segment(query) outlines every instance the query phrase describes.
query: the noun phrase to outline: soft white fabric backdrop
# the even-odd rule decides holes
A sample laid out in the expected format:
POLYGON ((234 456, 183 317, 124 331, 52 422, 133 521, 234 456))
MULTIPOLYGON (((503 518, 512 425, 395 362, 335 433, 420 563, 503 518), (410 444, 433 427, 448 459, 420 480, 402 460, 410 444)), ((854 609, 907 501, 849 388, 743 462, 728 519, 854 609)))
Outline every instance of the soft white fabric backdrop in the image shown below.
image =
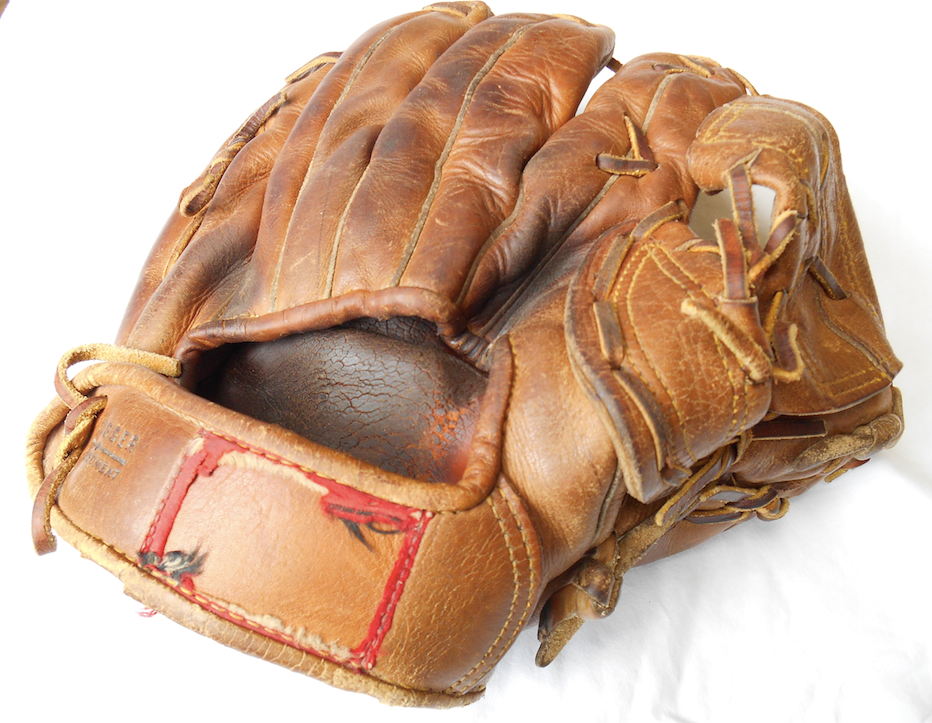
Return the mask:
POLYGON ((61 352, 83 342, 112 339, 143 259, 180 191, 197 175, 224 138, 296 68, 321 51, 341 49, 376 21, 419 7, 417 2, 50 2, 14 0, 0 19, 0 234, 7 260, 1 293, 7 340, 2 361, 8 403, 3 424, 2 542, 9 567, 2 586, 5 673, 0 684, 7 711, 34 719, 163 721, 167 717, 235 721, 296 719, 466 720, 699 721, 932 721, 932 619, 929 594, 932 494, 927 435, 932 429, 929 299, 932 288, 932 248, 926 231, 928 148, 927 2, 681 3, 503 0, 493 10, 571 13, 615 28, 618 60, 657 50, 709 56, 745 75, 761 92, 809 103, 834 122, 893 345, 907 366, 897 382, 904 392, 908 430, 897 449, 793 502, 789 515, 778 523, 751 522, 694 550, 629 574, 613 618, 586 626, 549 669, 533 666, 534 632, 522 634, 493 677, 485 698, 469 708, 445 712, 394 710, 231 651, 159 617, 143 619, 116 579, 67 548, 41 560, 31 553, 22 451, 27 424, 53 394, 50 377, 61 352))

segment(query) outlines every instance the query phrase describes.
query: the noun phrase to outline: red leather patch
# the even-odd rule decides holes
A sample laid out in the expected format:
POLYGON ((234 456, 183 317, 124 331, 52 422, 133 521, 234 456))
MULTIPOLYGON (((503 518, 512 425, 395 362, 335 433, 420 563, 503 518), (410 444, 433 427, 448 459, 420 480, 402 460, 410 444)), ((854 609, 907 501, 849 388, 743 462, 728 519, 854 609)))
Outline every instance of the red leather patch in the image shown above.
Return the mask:
MULTIPOLYGON (((184 461, 174 481, 158 509, 139 552, 139 565, 190 600, 224 619, 294 647, 351 668, 368 670, 374 667, 380 647, 391 626, 394 614, 411 571, 423 534, 433 513, 392 503, 344 485, 235 440, 202 429, 200 445, 184 461), (345 655, 337 655, 314 647, 290 634, 287 629, 303 627, 286 620, 280 631, 259 621, 268 616, 268 611, 250 611, 254 615, 246 615, 233 604, 226 604, 195 588, 195 578, 210 562, 210 550, 166 551, 168 541, 189 492, 198 482, 212 476, 228 454, 254 457, 269 471, 281 466, 284 478, 297 472, 304 476, 315 490, 320 490, 319 510, 325 516, 342 522, 352 542, 348 549, 362 555, 371 555, 374 551, 368 540, 376 535, 402 535, 396 558, 390 564, 380 598, 363 639, 345 655)), ((328 630, 313 631, 324 642, 328 630)))

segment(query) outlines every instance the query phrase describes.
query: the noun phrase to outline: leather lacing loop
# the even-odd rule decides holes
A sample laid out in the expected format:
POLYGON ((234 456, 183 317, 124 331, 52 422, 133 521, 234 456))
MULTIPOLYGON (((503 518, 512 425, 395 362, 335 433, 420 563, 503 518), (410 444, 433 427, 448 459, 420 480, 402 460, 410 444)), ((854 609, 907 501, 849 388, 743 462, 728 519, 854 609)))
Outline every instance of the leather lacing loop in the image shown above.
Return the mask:
POLYGON ((718 485, 703 492, 699 498, 699 504, 710 500, 721 499, 726 503, 720 508, 706 510, 694 509, 685 519, 694 524, 708 524, 726 522, 741 522, 756 514, 759 519, 770 521, 783 517, 789 509, 789 500, 781 497, 776 490, 768 485, 755 489, 751 489, 725 485, 718 485))
MULTIPOLYGON (((766 273, 782 254, 797 234, 799 219, 795 211, 791 210, 782 214, 774 221, 767 241, 762 248, 757 236, 752 195, 753 178, 750 169, 758 155, 759 151, 734 166, 728 173, 735 219, 720 218, 715 224, 718 252, 722 258, 723 294, 711 304, 698 298, 684 298, 680 309, 683 314, 702 323, 735 355, 753 385, 773 380, 784 382, 798 381, 806 367, 796 341, 797 325, 771 318, 763 327, 758 315, 756 289, 766 273)), ((831 298, 842 299, 845 294, 826 267, 819 261, 813 273, 824 269, 822 275, 815 275, 826 288, 832 290, 831 298)), ((692 248, 706 250, 708 246, 700 242, 692 248)), ((772 310, 775 315, 780 309, 775 305, 772 310)))
POLYGON ((789 500, 782 497, 776 489, 768 485, 757 488, 750 488, 719 484, 740 457, 739 449, 745 443, 740 439, 716 451, 696 467, 692 475, 672 497, 654 514, 624 534, 613 533, 578 563, 568 583, 551 595, 541 611, 538 638, 541 644, 536 657, 537 666, 548 666, 585 621, 608 617, 615 608, 624 574, 641 560, 650 548, 682 521, 687 520, 693 523, 740 522, 755 514, 762 520, 775 520, 785 515, 789 508, 789 500), (703 503, 721 500, 724 506, 709 510, 698 509, 703 503))
MULTIPOLYGON (((717 489, 714 484, 726 475, 738 458, 739 440, 716 451, 700 464, 690 477, 660 510, 623 535, 614 532, 578 563, 569 583, 552 594, 541 611, 538 634, 541 645, 536 656, 536 664, 541 667, 549 665, 585 621, 607 617, 615 608, 624 574, 640 560, 653 545, 708 498, 701 494, 706 490, 717 489)), ((755 489, 744 490, 750 496, 760 492, 755 489)))
POLYGON ((36 552, 41 555, 55 551, 56 544, 51 525, 51 511, 56 503, 63 482, 76 463, 90 436, 97 417, 107 404, 106 396, 88 397, 85 393, 91 389, 80 389, 68 376, 69 370, 77 363, 94 360, 136 364, 168 377, 177 378, 181 373, 181 363, 176 359, 158 354, 107 344, 91 344, 77 347, 67 352, 60 361, 56 370, 55 387, 61 401, 50 413, 41 415, 30 430, 29 460, 41 473, 46 440, 49 432, 63 422, 64 435, 53 458, 52 469, 43 479, 35 496, 32 519, 32 536, 36 552))
POLYGON ((283 106, 287 99, 287 94, 283 89, 257 109, 230 138, 223 148, 217 152, 201 175, 189 186, 184 190, 179 201, 179 214, 189 218, 195 216, 205 209, 213 197, 225 173, 241 149, 256 136, 274 114, 283 106))
MULTIPOLYGON (((765 521, 781 519, 788 511, 794 488, 785 484, 777 486, 743 487, 732 484, 729 472, 741 457, 751 438, 746 433, 732 443, 718 450, 697 465, 689 479, 652 515, 624 534, 614 532, 575 566, 567 584, 552 594, 541 611, 538 635, 541 644, 536 657, 538 666, 546 666, 551 662, 585 621, 606 617, 614 611, 624 574, 641 560, 651 547, 681 522, 696 524, 740 523, 755 515, 765 521), (706 503, 718 503, 716 507, 704 508, 706 503)), ((825 434, 825 425, 822 421, 765 423, 760 439, 798 438, 812 437, 820 439, 798 457, 796 468, 823 475, 829 481, 860 464, 875 453, 895 443, 903 431, 901 393, 894 387, 892 391, 892 410, 847 433, 825 434)))

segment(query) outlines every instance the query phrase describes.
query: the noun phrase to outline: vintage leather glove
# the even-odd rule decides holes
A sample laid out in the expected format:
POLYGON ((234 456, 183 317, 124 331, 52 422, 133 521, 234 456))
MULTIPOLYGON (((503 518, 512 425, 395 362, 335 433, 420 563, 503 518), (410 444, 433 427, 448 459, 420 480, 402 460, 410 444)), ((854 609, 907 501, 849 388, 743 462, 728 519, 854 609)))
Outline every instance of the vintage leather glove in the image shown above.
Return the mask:
POLYGON ((786 513, 790 497, 862 463, 902 434, 901 405, 891 382, 900 367, 889 346, 842 173, 837 138, 825 118, 801 104, 759 95, 742 76, 707 59, 662 53, 617 63, 612 30, 568 16, 492 15, 483 3, 442 3, 376 25, 345 51, 313 59, 235 132, 187 190, 152 251, 114 346, 92 345, 71 351, 58 366, 57 396, 31 429, 28 461, 37 549, 54 549, 52 530, 123 580, 128 594, 180 623, 225 644, 393 704, 444 706, 474 701, 518 633, 538 620, 541 666, 551 661, 582 623, 611 613, 628 568, 684 549, 750 518, 773 519, 786 513), (689 222, 698 197, 722 191, 734 207, 704 239, 689 222), (776 192, 770 228, 757 233, 752 186, 776 192), (614 72, 582 110, 580 103, 595 75, 606 66, 614 72), (100 360, 70 380, 73 362, 100 360))

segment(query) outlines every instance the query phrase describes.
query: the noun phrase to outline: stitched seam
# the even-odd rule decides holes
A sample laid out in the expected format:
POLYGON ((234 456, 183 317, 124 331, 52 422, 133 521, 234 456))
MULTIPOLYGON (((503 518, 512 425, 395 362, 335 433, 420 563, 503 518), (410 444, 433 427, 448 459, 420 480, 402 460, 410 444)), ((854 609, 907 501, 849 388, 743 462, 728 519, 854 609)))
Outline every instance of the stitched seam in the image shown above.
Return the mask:
POLYGON ((152 545, 154 536, 158 527, 168 499, 174 486, 174 479, 171 486, 169 486, 168 491, 161 501, 155 516, 151 524, 143 541, 143 550, 149 549, 152 545))
MULTIPOLYGON (((856 379, 863 378, 866 373, 872 375, 861 383, 854 386, 844 384, 844 392, 855 392, 861 389, 872 386, 878 381, 889 381, 889 377, 877 375, 875 371, 866 369, 860 370, 840 378, 834 379, 830 384, 826 384, 821 377, 818 378, 810 372, 810 377, 818 388, 820 393, 825 396, 834 396, 833 389, 852 379, 856 379)), ((807 369, 811 370, 818 367, 813 363, 814 359, 809 355, 807 351, 801 348, 800 353, 807 369)))
POLYGON ((428 513, 422 516, 412 531, 405 534, 404 555, 398 575, 390 597, 381 613, 378 627, 374 633, 367 633, 364 649, 359 650, 360 664, 370 670, 374 665, 375 658, 393 619, 396 607, 415 561, 426 524, 432 516, 428 513))
POLYGON ((314 151, 296 198, 295 205, 292 209, 286 227, 281 248, 280 248, 274 276, 270 285, 270 299, 273 311, 277 304, 277 293, 279 280, 291 227, 294 219, 294 212, 313 174, 321 135, 326 124, 346 97, 360 74, 366 66, 370 58, 381 45, 399 26, 396 25, 390 28, 373 43, 359 60, 349 77, 340 95, 334 103, 330 110, 318 136, 314 151))
MULTIPOLYGON (((397 604, 411 571, 425 526, 432 517, 431 512, 425 512, 418 520, 414 527, 406 531, 404 546, 389 575, 389 583, 395 577, 391 591, 386 599, 387 590, 383 590, 382 598, 376 611, 378 623, 374 630, 371 624, 362 641, 352 652, 349 657, 339 656, 330 648, 330 643, 320 638, 326 649, 316 648, 299 643, 296 638, 284 632, 257 623, 190 590, 175 585, 173 580, 169 583, 183 595, 195 600, 200 604, 222 610, 238 624, 245 621, 244 626, 271 633, 293 647, 308 651, 337 663, 359 667, 371 668, 385 635, 390 627, 397 604)), ((284 466, 290 466, 317 476, 317 474, 301 467, 276 460, 274 455, 267 454, 261 450, 250 449, 237 440, 219 434, 215 436, 246 452, 284 466)), ((145 551, 150 544, 168 500, 173 494, 178 478, 162 502, 146 539, 145 551)), ((200 461, 192 470, 194 477, 187 487, 193 485, 201 474, 200 469, 206 459, 200 461)), ((203 451, 187 458, 204 456, 203 451)), ((152 570, 155 577, 161 577, 157 570, 152 570)))
MULTIPOLYGON (((642 341, 637 325, 632 323, 631 327, 645 361, 656 380, 665 392, 676 415, 679 426, 684 432, 680 435, 686 451, 690 458, 694 460, 697 458, 690 446, 688 437, 686 433, 686 424, 682 413, 673 394, 662 378, 657 368, 651 360, 642 341)), ((654 244, 645 248, 643 257, 632 272, 630 286, 634 285, 637 277, 641 274, 648 261, 652 261, 656 267, 684 290, 689 291, 680 281, 670 276, 653 255, 654 244)), ((633 319, 632 298, 631 294, 627 294, 625 300, 629 319, 633 319)), ((653 385, 632 365, 628 367, 649 387, 653 385)))
POLYGON ((510 625, 518 604, 518 598, 520 590, 520 572, 514 554, 514 547, 510 544, 508 532, 504 521, 500 515, 491 495, 485 499, 491 508, 502 532, 504 542, 509 554, 512 565, 514 584, 514 589, 510 611, 499 633, 481 660, 474 665, 471 669, 449 687, 448 690, 454 690, 458 687, 468 685, 468 680, 482 668, 504 636, 510 625))
MULTIPOLYGON (((172 413, 186 420, 215 435, 233 443, 247 451, 255 453, 277 463, 297 469, 304 472, 316 475, 320 475, 319 471, 301 465, 292 461, 279 457, 268 451, 253 447, 241 440, 237 439, 205 422, 173 407, 163 404, 146 394, 148 398, 165 407, 172 413)), ((415 509, 419 509, 432 515, 458 515, 472 512, 475 506, 468 509, 458 510, 432 510, 405 503, 399 503, 391 502, 400 506, 415 509)), ((377 494, 360 490, 356 487, 338 480, 331 480, 350 489, 368 494, 379 499, 384 499, 377 494)), ((129 387, 137 391, 135 387, 129 387)))
MULTIPOLYGON (((154 570, 145 568, 140 566, 138 560, 122 550, 106 542, 89 531, 76 524, 57 504, 53 506, 67 523, 97 544, 118 556, 137 570, 156 580, 167 583, 172 590, 185 598, 189 597, 176 582, 167 576, 163 577, 154 570)), ((303 654, 309 654, 318 659, 324 659, 342 667, 343 663, 311 648, 296 643, 290 644, 277 639, 277 637, 294 639, 286 633, 275 631, 245 619, 252 627, 268 629, 275 635, 267 637, 271 640, 289 646, 303 654)), ((439 691, 422 688, 417 688, 387 680, 371 671, 360 670, 357 671, 393 687, 417 693, 424 693, 436 695, 439 691)), ((213 612, 206 606, 209 605, 225 612, 232 617, 241 618, 241 616, 211 600, 192 592, 192 596, 196 596, 206 601, 206 605, 201 605, 200 601, 193 601, 209 612, 213 612)), ((458 691, 450 690, 442 691, 443 694, 456 698, 460 698, 470 693, 482 693, 485 689, 484 685, 472 691, 458 691)), ((523 538, 525 535, 524 528, 521 527, 523 538)), ((239 625, 231 621, 227 621, 234 625, 239 625)), ((236 442, 228 437, 223 438, 236 442)), ((531 571, 533 581, 533 567, 531 571)), ((179 413, 181 417, 186 415, 179 413)), ((274 458, 270 454, 269 459, 274 458)))
POLYGON ((214 600, 204 596, 194 591, 185 590, 180 583, 158 571, 143 568, 139 568, 154 578, 159 580, 166 584, 182 596, 195 602, 203 608, 221 616, 239 627, 250 628, 265 636, 299 650, 330 661, 340 665, 348 665, 357 666, 362 664, 357 655, 345 660, 324 651, 299 643, 294 636, 279 630, 265 626, 235 612, 214 600))
POLYGON ((513 630, 511 635, 511 639, 507 645, 503 647, 498 656, 492 665, 496 664, 510 647, 511 643, 523 627, 525 621, 530 613, 533 599, 530 591, 534 588, 536 577, 532 557, 532 548, 527 533, 526 527, 522 524, 518 514, 514 506, 507 496, 502 495, 516 524, 520 532, 523 546, 527 555, 528 577, 528 587, 527 600, 525 604, 525 609, 513 630))
POLYGON ((735 106, 724 106, 716 119, 703 132, 701 136, 697 136, 695 143, 710 144, 719 143, 721 135, 725 133, 726 129, 737 120, 739 114, 735 106))
MULTIPOLYGON (((678 271, 697 287, 709 296, 705 290, 705 286, 692 275, 689 272, 671 253, 667 248, 659 245, 654 245, 652 250, 662 253, 670 263, 674 265, 678 271)), ((658 264, 659 268, 673 280, 676 281, 663 267, 658 264)), ((685 291, 690 291, 686 286, 679 282, 677 282, 685 291)))
MULTIPOLYGON (((626 251, 616 280, 609 284, 605 296, 612 299, 619 317, 618 322, 622 324, 618 299, 622 288, 630 289, 634 282, 635 274, 643 263, 642 257, 646 254, 643 243, 636 249, 631 247, 626 251), (617 289, 612 295, 612 288, 617 289)), ((662 469, 666 462, 664 458, 666 453, 664 442, 668 445, 672 434, 665 419, 654 420, 636 394, 632 393, 631 398, 643 418, 651 436, 651 440, 655 451, 658 470, 662 469), (661 439, 655 426, 662 427, 659 431, 664 434, 664 439, 661 439)), ((652 387, 638 368, 631 363, 630 356, 626 355, 624 365, 633 377, 637 378, 648 390, 652 387)), ((626 297, 627 317, 639 349, 644 348, 640 344, 640 338, 632 320, 629 293, 626 297)), ((615 372, 616 379, 620 372, 615 372)), ((629 386, 621 382, 624 387, 629 386)))
MULTIPOLYGON (((835 258, 839 258, 844 268, 846 280, 851 292, 857 295, 863 303, 864 307, 879 326, 883 327, 883 323, 879 308, 875 307, 870 298, 871 294, 865 292, 862 284, 858 282, 860 269, 855 257, 847 246, 841 245, 835 248, 836 253, 835 258)), ((849 237, 860 238, 860 230, 852 229, 846 214, 841 214, 838 226, 837 236, 844 238, 849 237)), ((823 242, 823 250, 828 251, 824 246, 828 245, 823 242)))
POLYGON ((64 520, 90 538, 104 547, 118 555, 138 569, 138 565, 136 559, 125 552, 103 540, 75 523, 61 508, 57 503, 52 508, 57 510, 64 520))
POLYGON ((329 262, 326 286, 324 291, 323 298, 331 298, 339 250, 345 230, 350 209, 371 167, 371 165, 367 165, 354 187, 352 192, 342 212, 337 232, 334 238, 329 262))
MULTIPOLYGON (((738 414, 737 410, 740 405, 744 407, 744 418, 741 423, 742 427, 747 419, 749 411, 747 400, 747 395, 741 395, 739 391, 744 389, 742 382, 736 383, 731 366, 719 340, 713 335, 721 362, 727 373, 732 386, 732 395, 733 415, 732 426, 728 433, 729 437, 738 427, 737 418, 738 414), (743 406, 739 397, 743 397, 743 406)), ((656 246, 655 249, 665 255, 669 262, 673 264, 677 271, 682 274, 698 287, 698 290, 711 300, 703 285, 699 283, 677 259, 673 257, 669 250, 661 246, 656 246)), ((668 270, 658 263, 658 268, 672 281, 681 287, 687 294, 692 293, 690 289, 678 279, 668 270)))
MULTIPOLYGON (((283 458, 265 450, 253 447, 247 443, 222 432, 211 429, 206 425, 201 423, 204 428, 208 430, 213 434, 235 444, 246 451, 259 455, 269 460, 310 474, 322 476, 320 472, 283 458)), ((409 504, 392 502, 402 507, 421 510, 431 515, 446 514, 461 514, 470 512, 472 508, 464 510, 429 510, 425 508, 414 507, 409 504)), ((360 490, 337 480, 331 480, 339 485, 368 494, 378 499, 383 499, 376 494, 360 490)))
MULTIPOLYGON (((143 541, 143 545, 140 551, 150 552, 160 529, 162 517, 168 503, 172 498, 181 477, 185 470, 186 462, 200 456, 200 460, 191 470, 192 475, 190 479, 185 485, 185 490, 178 507, 175 511, 176 518, 187 492, 200 476, 200 467, 209 459, 202 449, 192 453, 189 444, 185 449, 185 454, 177 471, 160 502, 154 518, 143 541)), ((161 544, 164 545, 170 532, 174 525, 174 518, 169 521, 169 531, 161 544)), ((158 553, 162 554, 163 550, 158 553)))
POLYGON ((837 336, 863 355, 877 370, 881 370, 884 365, 865 344, 834 322, 824 308, 824 301, 821 294, 817 294, 816 300, 819 316, 825 326, 837 336))
MULTIPOLYGON (((732 387, 732 416, 731 425, 726 433, 726 437, 730 438, 739 427, 738 418, 738 407, 739 401, 735 379, 731 366, 725 363, 725 369, 732 387)), ((721 341, 713 335, 713 339, 720 357, 724 362, 725 356, 721 341)), ((747 417, 747 405, 744 405, 744 421, 747 417)))
POLYGON ((470 82, 453 126, 450 132, 445 146, 435 164, 434 177, 430 188, 422 206, 420 214, 411 235, 398 269, 390 285, 395 287, 400 284, 418 244, 442 179, 442 170, 451 152, 465 121, 465 117, 471 105, 475 93, 480 83, 492 70, 503 54, 515 44, 534 23, 530 23, 521 27, 504 43, 490 57, 470 82))

